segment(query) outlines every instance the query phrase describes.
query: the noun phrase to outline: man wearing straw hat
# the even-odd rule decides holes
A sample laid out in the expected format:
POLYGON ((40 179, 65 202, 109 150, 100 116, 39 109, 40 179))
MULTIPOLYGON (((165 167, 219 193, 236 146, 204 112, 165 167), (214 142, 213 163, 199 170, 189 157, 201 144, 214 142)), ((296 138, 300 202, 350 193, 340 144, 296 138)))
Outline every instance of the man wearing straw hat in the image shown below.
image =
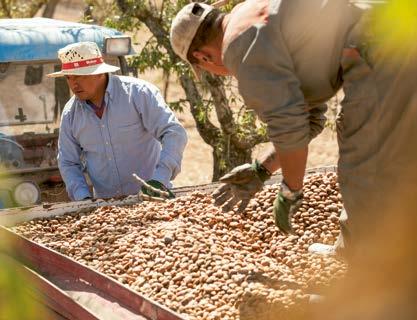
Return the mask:
MULTIPOLYGON (((326 102, 343 87, 345 96, 337 123, 339 150, 338 175, 345 208, 350 217, 347 223, 345 211, 341 216, 343 239, 346 243, 355 238, 355 243, 372 235, 372 224, 380 219, 389 202, 415 187, 412 174, 416 161, 409 143, 417 136, 415 122, 417 110, 415 88, 416 59, 415 50, 415 28, 408 31, 407 38, 392 45, 393 34, 402 21, 400 17, 374 25, 375 12, 368 4, 384 1, 310 0, 247 0, 235 6, 230 13, 224 14, 213 5, 202 3, 190 3, 180 10, 172 23, 170 38, 173 49, 182 59, 190 64, 197 76, 204 70, 217 75, 232 75, 237 79, 239 91, 248 107, 252 108, 267 125, 269 138, 274 145, 273 152, 257 163, 238 166, 220 180, 225 183, 214 195, 216 203, 230 208, 239 203, 243 210, 256 192, 260 190, 271 172, 281 168, 284 177, 273 208, 275 223, 284 232, 291 232, 291 215, 300 203, 309 142, 324 129, 326 102)), ((317 244, 309 249, 316 252, 333 253, 335 248, 317 244)), ((395 11, 384 10, 386 16, 395 11)))
POLYGON ((58 51, 58 56, 62 63, 62 70, 48 75, 52 77, 65 76, 74 95, 65 106, 61 120, 58 150, 58 165, 69 195, 72 200, 80 200, 92 197, 83 172, 84 165, 93 185, 94 197, 107 198, 136 194, 140 186, 132 175, 136 174, 152 186, 169 192, 171 182, 180 171, 183 151, 187 141, 186 132, 173 113, 166 105, 158 89, 150 83, 131 77, 111 75, 120 68, 105 63, 98 47, 95 42, 80 42, 66 46, 58 51))

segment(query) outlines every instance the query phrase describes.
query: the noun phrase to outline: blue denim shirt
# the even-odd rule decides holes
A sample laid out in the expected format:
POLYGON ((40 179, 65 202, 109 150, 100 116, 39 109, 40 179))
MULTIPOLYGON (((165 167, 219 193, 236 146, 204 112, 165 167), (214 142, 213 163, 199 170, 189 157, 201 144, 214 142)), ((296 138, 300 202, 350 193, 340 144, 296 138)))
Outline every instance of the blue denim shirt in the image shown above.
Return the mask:
POLYGON ((134 194, 138 192, 140 185, 131 174, 135 173, 145 180, 153 179, 159 181, 168 187, 172 186, 170 182, 180 171, 182 156, 187 140, 186 132, 176 118, 174 114, 166 105, 158 89, 153 85, 145 81, 130 77, 109 75, 109 80, 105 95, 105 109, 101 120, 87 103, 73 96, 66 105, 62 114, 59 138, 58 153, 58 165, 69 195, 72 200, 79 200, 91 195, 83 171, 84 164, 94 188, 94 196, 104 198, 134 194))

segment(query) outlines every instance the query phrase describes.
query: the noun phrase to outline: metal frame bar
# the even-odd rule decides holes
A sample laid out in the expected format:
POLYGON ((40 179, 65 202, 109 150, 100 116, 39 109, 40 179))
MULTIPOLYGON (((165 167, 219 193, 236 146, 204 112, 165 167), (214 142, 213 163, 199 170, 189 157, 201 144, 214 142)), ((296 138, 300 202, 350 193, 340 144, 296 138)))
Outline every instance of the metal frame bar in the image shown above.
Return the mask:
POLYGON ((32 125, 51 124, 56 122, 52 120, 46 120, 48 121, 42 120, 44 121, 34 121, 12 122, 0 122, 0 127, 17 126, 32 125))
POLYGON ((129 196, 120 200, 115 199, 107 200, 101 199, 69 202, 65 202, 50 204, 45 204, 27 207, 19 207, 0 210, 0 225, 7 227, 11 226, 37 218, 45 218, 67 214, 74 214, 91 211, 102 206, 117 205, 130 205, 138 203, 140 201, 138 196, 129 196))
MULTIPOLYGON (((186 186, 173 189, 174 194, 178 196, 182 196, 194 191, 211 192, 222 184, 219 182, 213 182, 211 183, 198 185, 196 186, 186 186)), ((305 175, 306 176, 317 173, 337 172, 337 166, 325 166, 321 167, 315 167, 307 169, 305 175)), ((270 179, 265 182, 266 185, 276 184, 281 182, 283 178, 282 174, 280 172, 273 175, 270 179)))
POLYGON ((58 166, 51 166, 49 167, 35 167, 31 168, 13 169, 4 171, 0 171, 0 177, 4 176, 21 175, 35 173, 39 173, 43 172, 54 171, 59 170, 58 166))

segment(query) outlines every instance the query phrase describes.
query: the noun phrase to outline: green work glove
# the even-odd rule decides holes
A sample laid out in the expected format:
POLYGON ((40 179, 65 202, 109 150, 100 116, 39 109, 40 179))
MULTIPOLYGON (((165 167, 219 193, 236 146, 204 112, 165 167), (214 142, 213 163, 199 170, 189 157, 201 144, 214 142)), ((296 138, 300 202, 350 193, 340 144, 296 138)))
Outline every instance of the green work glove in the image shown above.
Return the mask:
POLYGON ((220 182, 224 182, 218 189, 214 191, 212 195, 215 200, 215 204, 222 207, 223 211, 228 211, 232 209, 234 205, 240 202, 238 210, 240 212, 246 208, 249 202, 254 196, 259 191, 263 188, 264 183, 271 175, 265 167, 256 160, 253 164, 245 164, 234 168, 232 171, 220 178, 220 182))
POLYGON ((301 204, 303 196, 302 190, 295 191, 291 191, 288 187, 284 181, 282 181, 277 197, 274 203, 273 212, 274 220, 276 225, 282 232, 287 233, 292 233, 293 231, 291 224, 291 218, 301 204))
MULTIPOLYGON (((158 189, 167 192, 169 195, 169 197, 167 198, 171 199, 175 198, 175 195, 167 188, 160 182, 156 180, 148 180, 146 183, 156 189, 158 189)), ((146 187, 144 186, 142 186, 141 190, 143 194, 154 197, 161 197, 163 198, 160 194, 150 190, 146 187)))

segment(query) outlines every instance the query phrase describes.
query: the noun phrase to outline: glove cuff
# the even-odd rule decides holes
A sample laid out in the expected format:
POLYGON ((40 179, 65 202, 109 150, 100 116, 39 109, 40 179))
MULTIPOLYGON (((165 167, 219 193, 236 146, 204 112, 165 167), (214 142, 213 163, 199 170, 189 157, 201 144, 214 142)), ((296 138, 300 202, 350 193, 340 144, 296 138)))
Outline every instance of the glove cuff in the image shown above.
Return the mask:
MULTIPOLYGON (((153 187, 157 189, 159 189, 163 191, 168 193, 170 199, 175 198, 175 196, 170 189, 165 186, 164 184, 159 181, 151 179, 152 180, 148 180, 147 183, 148 184, 153 187)), ((155 196, 159 196, 161 195, 157 195, 155 196)))
POLYGON ((272 174, 257 160, 256 159, 252 165, 252 167, 262 182, 264 182, 270 178, 272 174))
POLYGON ((284 198, 288 199, 293 201, 301 199, 303 195, 302 189, 296 191, 292 191, 285 182, 283 179, 280 185, 280 192, 284 198))

